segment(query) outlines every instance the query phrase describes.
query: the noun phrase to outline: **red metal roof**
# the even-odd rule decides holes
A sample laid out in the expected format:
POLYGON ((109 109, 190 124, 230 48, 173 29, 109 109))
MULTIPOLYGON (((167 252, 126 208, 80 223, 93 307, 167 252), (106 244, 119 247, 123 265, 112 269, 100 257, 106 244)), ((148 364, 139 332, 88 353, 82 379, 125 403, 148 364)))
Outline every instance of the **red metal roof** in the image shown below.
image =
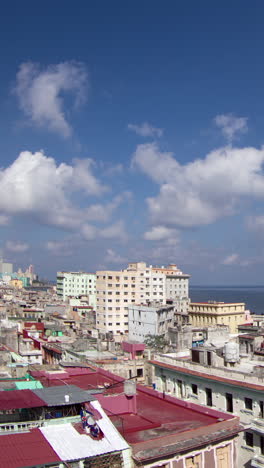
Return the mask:
POLYGON ((27 389, 22 390, 15 390, 6 392, 4 391, 0 393, 0 410, 4 410, 24 408, 38 407, 42 406, 46 406, 46 403, 38 397, 35 393, 27 389))
POLYGON ((40 465, 45 465, 49 463, 54 463, 61 462, 61 460, 43 436, 39 429, 34 429, 29 432, 17 434, 1 435, 0 438, 0 468, 10 468, 33 467, 40 465))

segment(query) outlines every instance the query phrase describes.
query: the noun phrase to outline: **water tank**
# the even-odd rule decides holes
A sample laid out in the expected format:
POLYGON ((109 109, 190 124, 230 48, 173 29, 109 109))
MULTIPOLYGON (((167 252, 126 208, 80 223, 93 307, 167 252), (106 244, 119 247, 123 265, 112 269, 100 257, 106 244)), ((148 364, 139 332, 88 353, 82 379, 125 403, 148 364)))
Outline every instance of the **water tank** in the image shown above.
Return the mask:
POLYGON ((65 403, 69 403, 70 396, 68 395, 64 395, 65 399, 65 403))
POLYGON ((126 396, 134 396, 136 393, 136 382, 131 380, 126 380, 124 383, 124 392, 126 396))
POLYGON ((239 361, 239 346, 237 343, 233 342, 229 342, 226 344, 225 345, 223 350, 225 361, 228 362, 234 363, 239 361))

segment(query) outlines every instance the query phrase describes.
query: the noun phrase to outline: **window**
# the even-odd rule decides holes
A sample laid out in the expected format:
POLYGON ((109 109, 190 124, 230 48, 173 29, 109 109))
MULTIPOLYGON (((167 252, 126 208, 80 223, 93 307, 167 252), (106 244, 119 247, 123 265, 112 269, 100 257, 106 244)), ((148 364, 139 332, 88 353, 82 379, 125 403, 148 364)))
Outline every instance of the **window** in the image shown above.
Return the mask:
POLYGON ((263 401, 260 401, 259 403, 259 407, 260 411, 259 415, 262 419, 264 416, 264 406, 263 401))
POLYGON ((226 411, 231 412, 233 412, 233 398, 232 394, 228 393, 226 393, 226 411))
POLYGON ((262 436, 260 436, 260 443, 261 455, 264 455, 264 437, 262 436))
POLYGON ((200 454, 194 456, 186 458, 185 463, 186 468, 198 468, 202 467, 202 459, 200 454))
POLYGON ((250 398, 245 397, 244 402, 245 400, 245 409, 250 410, 254 409, 253 408, 253 400, 250 398))
POLYGON ((183 384, 182 380, 177 379, 179 380, 177 380, 178 392, 178 396, 179 398, 183 398, 183 384))
POLYGON ((197 384, 192 384, 191 388, 192 386, 192 393, 196 395, 198 394, 198 388, 197 384))
POLYGON ((206 398, 206 405, 208 406, 212 406, 212 390, 209 388, 205 388, 206 398))
POLYGON ((137 377, 143 377, 143 369, 142 368, 138 368, 137 371, 137 377))
POLYGON ((253 447, 254 445, 253 437, 253 433, 249 432, 245 432, 245 442, 248 447, 253 447))

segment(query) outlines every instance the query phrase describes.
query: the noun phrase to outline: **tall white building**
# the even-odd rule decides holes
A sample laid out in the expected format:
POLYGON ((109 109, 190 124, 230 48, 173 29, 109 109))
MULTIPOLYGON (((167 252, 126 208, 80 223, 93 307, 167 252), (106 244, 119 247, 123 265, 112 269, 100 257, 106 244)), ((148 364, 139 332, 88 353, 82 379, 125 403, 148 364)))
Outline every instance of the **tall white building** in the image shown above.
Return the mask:
POLYGON ((4 262, 3 260, 0 260, 0 273, 4 275, 9 275, 13 273, 13 264, 8 262, 4 262))
POLYGON ((96 308, 97 312, 96 325, 99 332, 104 333, 111 332, 116 336, 128 333, 128 306, 131 304, 146 304, 146 302, 154 302, 161 305, 165 305, 167 299, 174 300, 178 300, 185 297, 188 302, 188 289, 189 275, 184 275, 174 264, 167 267, 158 267, 148 266, 143 262, 130 263, 126 269, 119 271, 97 271, 97 281, 96 285, 97 293, 97 303, 96 308))
POLYGON ((68 297, 88 296, 89 305, 96 307, 96 275, 92 273, 78 272, 57 272, 57 292, 58 296, 64 300, 68 297))

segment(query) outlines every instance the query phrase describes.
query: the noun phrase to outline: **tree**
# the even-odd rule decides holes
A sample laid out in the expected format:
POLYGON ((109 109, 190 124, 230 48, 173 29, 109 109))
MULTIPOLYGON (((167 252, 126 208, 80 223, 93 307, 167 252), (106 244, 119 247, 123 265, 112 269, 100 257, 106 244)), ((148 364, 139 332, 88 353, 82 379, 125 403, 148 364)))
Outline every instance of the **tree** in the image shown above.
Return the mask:
POLYGON ((168 344, 168 343, 165 338, 164 335, 154 335, 148 334, 146 337, 144 342, 147 346, 148 347, 156 350, 157 351, 164 351, 164 349, 168 344))

